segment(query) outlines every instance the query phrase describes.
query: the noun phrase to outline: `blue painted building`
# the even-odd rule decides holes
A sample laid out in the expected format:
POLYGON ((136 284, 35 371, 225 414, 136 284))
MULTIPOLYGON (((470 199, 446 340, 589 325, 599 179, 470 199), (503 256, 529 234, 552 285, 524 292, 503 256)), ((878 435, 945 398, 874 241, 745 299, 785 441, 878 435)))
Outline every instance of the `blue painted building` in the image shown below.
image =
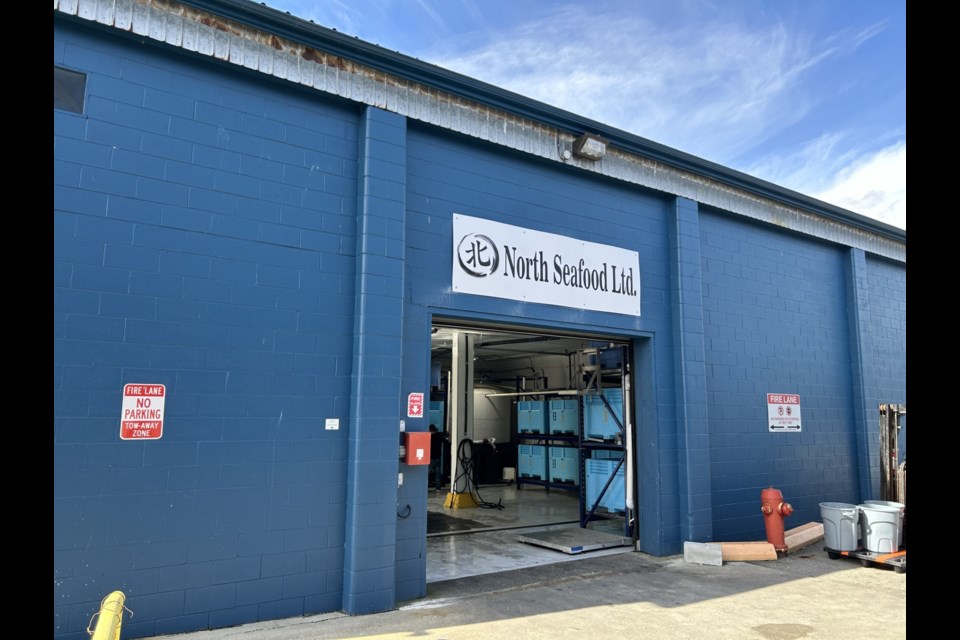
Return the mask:
POLYGON ((128 638, 324 612, 371 613, 425 595, 426 469, 398 461, 398 421, 412 431, 427 431, 426 420, 407 417, 407 394, 429 391, 431 325, 438 318, 539 331, 603 334, 629 342, 634 360, 635 467, 640 550, 657 556, 680 553, 683 541, 758 539, 765 534, 757 513, 760 489, 776 485, 796 508, 795 523, 819 520, 820 501, 857 502, 879 496, 878 403, 906 403, 906 232, 583 118, 344 36, 245 0, 113 0, 82 3, 59 0, 54 10, 54 368, 55 638, 81 638, 103 595, 120 588, 137 614, 123 625, 128 638), (638 253, 639 313, 626 314, 453 291, 454 213, 638 253), (125 384, 165 385, 163 432, 159 439, 120 438, 125 384), (798 394, 803 428, 794 434, 769 431, 767 393, 798 394), (606 155, 595 161, 572 152, 583 132, 606 140, 606 155), (410 503, 411 517, 397 519, 397 502, 410 503))

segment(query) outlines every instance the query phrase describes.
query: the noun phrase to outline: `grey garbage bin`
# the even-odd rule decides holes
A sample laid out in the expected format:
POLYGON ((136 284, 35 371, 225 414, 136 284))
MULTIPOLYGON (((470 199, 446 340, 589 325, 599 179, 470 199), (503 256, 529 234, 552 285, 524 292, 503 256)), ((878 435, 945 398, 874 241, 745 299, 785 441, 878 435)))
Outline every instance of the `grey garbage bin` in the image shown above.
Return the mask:
POLYGON ((899 547, 899 534, 901 518, 901 510, 897 507, 875 504, 868 504, 864 503, 859 505, 862 544, 866 550, 877 553, 892 553, 897 551, 899 547))
POLYGON ((905 505, 901 503, 893 501, 877 500, 867 500, 862 504, 871 505, 878 505, 897 508, 900 510, 900 520, 898 530, 898 547, 903 548, 905 510, 905 505))
POLYGON ((855 551, 858 546, 860 510, 855 504, 836 502, 824 502, 819 504, 824 528, 824 544, 829 549, 839 551, 855 551))

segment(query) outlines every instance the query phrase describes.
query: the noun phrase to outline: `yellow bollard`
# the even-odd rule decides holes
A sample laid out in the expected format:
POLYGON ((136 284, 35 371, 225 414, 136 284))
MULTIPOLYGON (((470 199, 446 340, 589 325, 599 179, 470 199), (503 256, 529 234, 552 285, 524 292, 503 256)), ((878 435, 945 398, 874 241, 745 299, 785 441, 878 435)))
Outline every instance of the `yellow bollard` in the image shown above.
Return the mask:
POLYGON ((125 594, 120 591, 114 591, 103 599, 99 612, 95 615, 97 622, 95 630, 91 630, 88 624, 87 632, 94 640, 120 640, 120 635, 125 598, 125 594))

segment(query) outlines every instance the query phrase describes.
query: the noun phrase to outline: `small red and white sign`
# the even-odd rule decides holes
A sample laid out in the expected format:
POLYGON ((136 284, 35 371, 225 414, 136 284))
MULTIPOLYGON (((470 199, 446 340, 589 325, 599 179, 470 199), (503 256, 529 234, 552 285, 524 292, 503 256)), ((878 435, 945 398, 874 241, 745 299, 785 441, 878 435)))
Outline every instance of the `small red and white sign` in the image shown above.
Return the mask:
POLYGON ((163 419, 165 407, 165 385, 157 384, 125 384, 123 392, 120 438, 124 440, 149 440, 162 438, 163 419))
POLYGON ((781 394, 767 393, 768 415, 768 432, 801 432, 801 425, 800 396, 796 394, 781 394))
POLYGON ((424 393, 411 393, 408 395, 407 410, 407 417, 414 418, 422 418, 424 414, 424 393))

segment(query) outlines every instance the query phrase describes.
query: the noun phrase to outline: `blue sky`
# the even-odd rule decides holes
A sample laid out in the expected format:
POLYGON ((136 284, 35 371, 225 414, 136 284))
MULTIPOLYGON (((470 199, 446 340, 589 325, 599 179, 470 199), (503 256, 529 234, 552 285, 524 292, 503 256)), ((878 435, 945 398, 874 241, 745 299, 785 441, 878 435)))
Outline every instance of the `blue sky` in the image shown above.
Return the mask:
POLYGON ((902 228, 906 229, 906 0, 549 0, 266 0, 267 5, 364 40, 504 88, 902 228))

